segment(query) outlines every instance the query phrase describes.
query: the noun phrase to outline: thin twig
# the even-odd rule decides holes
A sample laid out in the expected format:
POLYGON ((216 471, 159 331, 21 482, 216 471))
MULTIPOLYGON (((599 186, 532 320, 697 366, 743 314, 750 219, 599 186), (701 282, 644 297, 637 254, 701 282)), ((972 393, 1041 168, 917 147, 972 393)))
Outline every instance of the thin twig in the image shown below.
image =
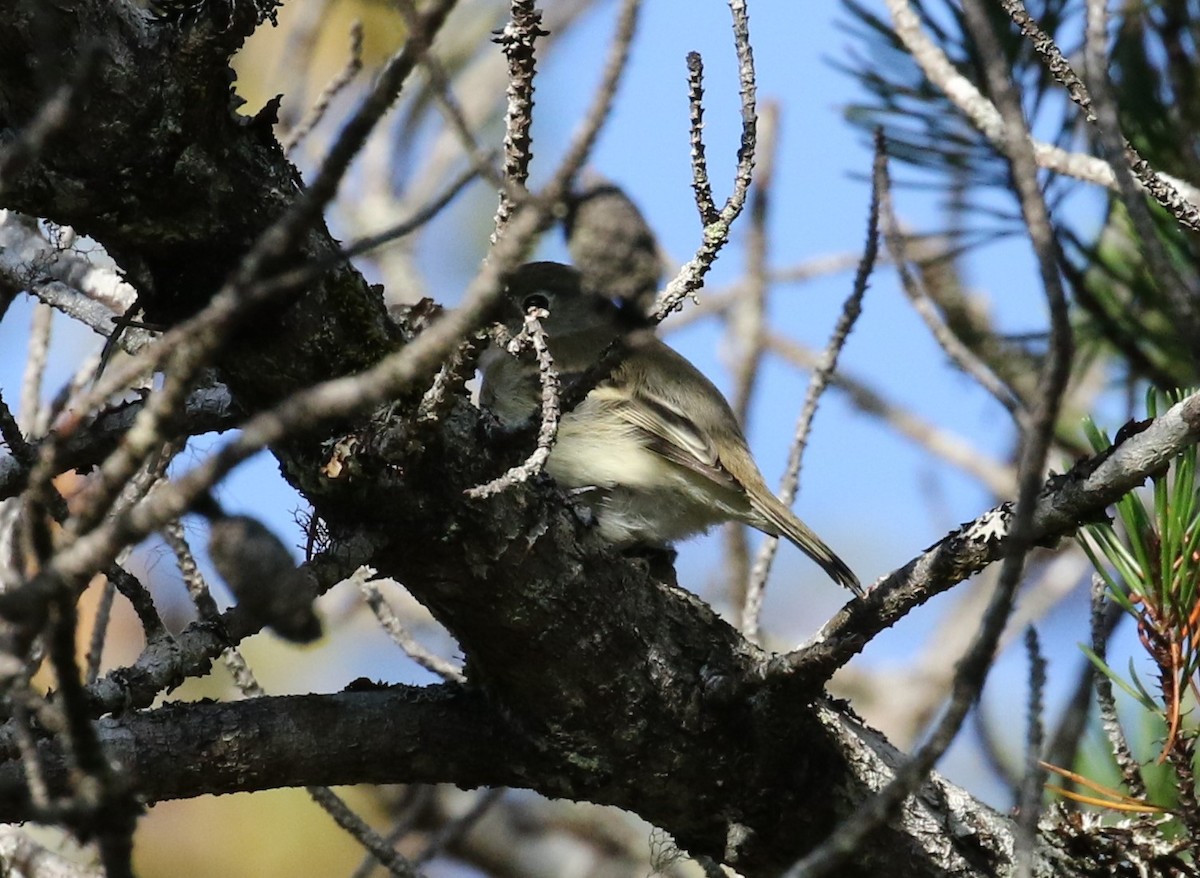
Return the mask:
POLYGON ((334 820, 343 829, 365 847, 390 874, 399 878, 420 878, 421 873, 414 864, 404 857, 390 844, 347 806, 339 796, 327 787, 310 786, 305 788, 309 794, 334 820))
POLYGON ((994 725, 989 721, 984 709, 980 707, 971 713, 968 719, 978 744, 980 757, 996 779, 1011 791, 1014 808, 1020 799, 1021 775, 1017 766, 1010 765, 1004 750, 1010 744, 1011 731, 1010 724, 1001 722, 994 725))
POLYGON ((547 309, 531 308, 525 313, 523 329, 508 346, 508 354, 516 357, 525 347, 532 347, 537 361, 541 396, 541 419, 535 448, 524 462, 511 468, 500 476, 484 484, 468 489, 464 494, 474 499, 482 499, 499 493, 514 485, 525 482, 543 471, 556 441, 561 416, 560 381, 541 321, 549 316, 547 309))
MULTIPOLYGON (((434 100, 469 158, 472 168, 479 176, 498 189, 503 187, 503 177, 495 166, 495 157, 492 151, 483 150, 472 131, 462 107, 453 92, 450 77, 439 59, 431 53, 427 53, 420 63, 426 75, 434 100)), ((419 13, 414 0, 397 0, 396 5, 408 27, 417 20, 419 13)))
MULTIPOLYGON (((348 807, 343 800, 326 787, 311 786, 306 788, 312 798, 333 818, 335 822, 349 833, 394 875, 407 877, 419 874, 413 865, 401 855, 348 807)), ((221 616, 205 579, 199 569, 185 537, 181 523, 176 520, 163 527, 163 536, 174 553, 191 598, 202 620, 210 624, 220 625, 221 616)), ((231 646, 223 651, 223 658, 242 698, 260 698, 267 694, 237 646, 231 646)))
POLYGON ((901 285, 911 304, 941 348, 953 362, 999 402, 1021 426, 1028 420, 1028 414, 1023 403, 1004 382, 999 379, 988 365, 953 332, 940 315, 920 280, 910 269, 904 236, 894 211, 889 181, 881 195, 881 223, 885 242, 900 279, 901 285))
POLYGON ((186 538, 182 523, 177 519, 166 524, 162 529, 163 538, 176 557, 176 562, 182 579, 189 596, 201 620, 210 624, 219 623, 220 611, 205 578, 200 571, 186 538))
POLYGON ((73 793, 84 821, 95 826, 100 854, 106 876, 113 878, 132 878, 132 837, 139 809, 125 778, 115 772, 92 725, 86 696, 75 657, 75 640, 77 629, 77 616, 73 595, 66 595, 52 603, 48 650, 58 683, 57 700, 66 723, 66 734, 62 736, 63 743, 73 753, 83 777, 77 779, 73 793))
POLYGON ((432 200, 409 216, 383 231, 360 238, 343 248, 341 256, 348 259, 360 255, 392 241, 402 238, 418 230, 434 218, 454 200, 477 176, 477 169, 473 166, 463 171, 447 185, 445 189, 432 200))
POLYGON ((53 310, 47 305, 41 302, 35 307, 30 333, 26 363, 22 378, 18 412, 18 422, 27 435, 36 436, 40 425, 43 421, 41 399, 42 384, 48 357, 53 321, 53 310))
POLYGON ((492 244, 496 243, 511 218, 517 198, 525 193, 532 153, 531 130, 536 67, 535 44, 538 39, 549 34, 541 28, 541 11, 536 8, 533 0, 511 0, 509 20, 495 37, 507 60, 508 70, 507 99, 503 156, 503 184, 495 217, 492 244))
MULTIPOLYGON (((270 261, 288 253, 336 193, 339 182, 373 128, 389 107, 420 57, 424 55, 453 4, 453 0, 439 0, 415 24, 403 49, 392 57, 329 151, 310 187, 293 202, 287 214, 266 230, 239 266, 233 278, 215 298, 210 308, 221 298, 232 295, 242 302, 241 307, 229 302, 233 313, 246 314, 245 302, 255 297, 241 294, 259 280, 270 261)), ((177 411, 195 375, 221 341, 222 333, 199 334, 170 354, 162 388, 151 397, 121 446, 101 465, 99 475, 87 486, 88 506, 72 520, 69 538, 87 531, 107 509, 107 500, 140 462, 151 447, 163 440, 163 424, 177 411)))
MULTIPOLYGON (((693 185, 697 192, 697 205, 703 226, 702 241, 692 258, 685 263, 669 283, 656 304, 653 319, 659 323, 673 312, 682 308, 683 301, 701 287, 704 277, 727 242, 734 222, 742 210, 752 181, 757 139, 756 82, 753 54, 750 42, 748 17, 745 0, 729 0, 735 48, 738 59, 742 126, 732 191, 721 210, 714 215, 712 211, 711 189, 707 182, 707 171, 703 159, 703 145, 698 153, 693 145, 693 185)), ((699 85, 701 69, 699 54, 692 53, 688 59, 690 73, 695 68, 696 89, 688 88, 692 98, 693 142, 698 135, 697 127, 702 114, 699 85)))
POLYGON ((116 593, 116 587, 112 580, 106 578, 101 588, 100 598, 93 616, 93 625, 86 660, 85 684, 90 686, 98 679, 103 652, 116 593))
MULTIPOLYGON (((1119 718, 1111 680, 1106 674, 1100 673, 1094 678, 1101 724, 1108 739, 1113 757, 1131 797, 1141 799, 1147 798, 1147 789, 1141 773, 1141 768, 1129 745, 1119 718)), ((1099 574, 1093 574, 1091 585, 1091 649, 1100 662, 1106 662, 1108 638, 1105 634, 1104 620, 1107 614, 1109 601, 1104 580, 1099 574)))
POLYGON ((153 598, 146 586, 135 576, 115 562, 104 570, 105 576, 131 605, 142 627, 148 644, 161 640, 168 643, 173 640, 154 604, 153 598))
POLYGON ((36 810, 48 811, 51 805, 51 796, 45 779, 33 729, 34 710, 29 707, 30 701, 45 706, 41 697, 30 689, 27 676, 24 672, 10 687, 8 695, 12 700, 13 724, 14 736, 31 802, 36 810))
MULTIPOLYGON (((123 569, 119 563, 110 563, 103 569, 107 582, 115 586, 129 601, 143 626, 148 643, 160 638, 170 638, 149 593, 137 578, 123 569)), ((34 449, 24 438, 17 423, 0 394, 0 435, 20 465, 25 468, 31 465, 35 457, 34 449)), ((68 519, 68 507, 59 490, 50 484, 48 494, 43 498, 48 510, 57 522, 61 523, 68 519)), ((102 644, 102 636, 94 634, 92 651, 89 657, 89 685, 95 680, 91 672, 91 662, 100 660, 98 644, 102 644)), ((98 610, 97 624, 102 630, 104 616, 98 610)), ((137 482, 131 482, 130 486, 134 494, 141 490, 137 482)), ((168 456, 164 455, 159 465, 165 467, 168 456)), ((151 482, 161 474, 160 472, 145 481, 151 482)))
MULTIPOLYGON (((448 165, 458 160, 458 148, 465 149, 473 164, 479 164, 474 156, 483 151, 462 141, 464 131, 473 145, 477 140, 471 132, 485 129, 497 113, 494 108, 495 84, 506 76, 504 57, 498 52, 478 53, 474 61, 455 74, 456 94, 445 93, 445 97, 463 119, 462 131, 454 121, 434 134, 432 143, 418 162, 412 166, 407 197, 414 198, 422 192, 427 193, 449 174, 448 165)), ((543 4, 545 28, 555 34, 566 33, 584 12, 592 8, 592 3, 581 0, 570 0, 570 2, 543 4)), ((503 187, 502 176, 490 159, 492 166, 485 172, 481 169, 480 176, 497 190, 503 187)), ((403 15, 413 0, 398 0, 397 5, 403 15)), ((437 83, 431 82, 435 98, 440 103, 437 83)), ((428 200, 426 193, 422 198, 428 200)))
MULTIPOLYGON (((798 418, 779 494, 781 500, 789 506, 794 500, 799 486, 800 472, 804 451, 820 397, 828 386, 836 369, 840 354, 861 312, 861 306, 879 249, 879 224, 881 199, 887 182, 885 145, 881 136, 877 136, 873 166, 873 182, 863 254, 859 263, 850 294, 845 301, 841 313, 824 351, 819 366, 813 370, 804 405, 798 418)), ((756 642, 759 632, 759 621, 766 584, 778 546, 778 538, 767 536, 761 544, 751 571, 742 608, 741 629, 748 639, 756 642)))
MULTIPOLYGON (((768 288, 768 221, 774 166, 779 108, 777 102, 769 101, 763 106, 759 121, 759 156, 758 171, 750 197, 749 224, 746 235, 746 263, 745 282, 731 307, 725 311, 726 335, 729 344, 733 379, 731 406, 743 430, 747 430, 749 414, 765 351, 766 303, 768 288)), ((730 598, 733 606, 744 606, 750 574, 749 546, 746 527, 738 523, 731 523, 724 528, 730 598)))
POLYGON ((571 190, 575 179, 593 149, 602 127, 609 116, 619 84, 628 65, 629 53, 636 30, 642 0, 622 0, 615 31, 607 55, 599 86, 557 169, 553 178, 544 191, 544 197, 557 201, 563 200, 571 190))
POLYGON ((466 679, 461 669, 426 649, 407 631, 393 609, 381 593, 374 579, 376 572, 373 568, 363 567, 354 573, 348 581, 355 584, 380 623, 396 645, 419 665, 449 682, 462 683, 466 679))
MULTIPOLYGON (((1098 672, 1094 664, 1085 657, 1080 662, 1080 666, 1073 692, 1061 714, 1060 720, 1047 746, 1045 761, 1054 766, 1072 766, 1076 764, 1081 742, 1091 727, 1089 716, 1093 692, 1097 684, 1098 672)), ((1101 612, 1102 619, 1098 630, 1094 632, 1093 639, 1101 641, 1101 649, 1105 649, 1117 625, 1126 615, 1117 604, 1110 602, 1101 612)), ((1067 797, 1060 804, 1067 809, 1076 809, 1079 804, 1067 797)), ((1078 785, 1069 779, 1063 779, 1063 786, 1068 789, 1076 789, 1078 785)))
MULTIPOLYGON (((386 844, 394 848, 401 839, 413 830, 424 809, 434 794, 434 788, 425 784, 411 784, 406 787, 402 799, 392 810, 399 814, 388 833, 384 838, 386 844)), ((362 861, 349 878, 370 878, 378 862, 376 857, 368 851, 362 861)))
POLYGON ((435 833, 426 846, 417 856, 413 862, 420 864, 428 862, 443 851, 450 849, 462 839, 492 807, 496 805, 507 791, 503 788, 487 789, 461 817, 448 822, 435 833))
POLYGON ((1032 869, 1038 822, 1041 811, 1042 790, 1046 779, 1046 770, 1041 767, 1045 737, 1044 716, 1044 692, 1046 681, 1046 664, 1035 628, 1031 625, 1026 628, 1025 644, 1029 662, 1029 694, 1024 772, 1020 788, 1016 845, 1017 871, 1018 878, 1029 878, 1032 869))
POLYGON ((345 65, 326 86, 302 119, 280 139, 280 145, 286 154, 290 154, 294 149, 313 129, 325 115, 336 96, 345 90, 362 69, 363 65, 362 56, 364 32, 362 22, 356 19, 350 26, 350 54, 345 65))
MULTIPOLYGON (((842 390, 858 410, 877 417, 898 433, 912 440, 915 444, 977 479, 996 497, 1010 497, 1016 492, 1015 472, 1011 466, 990 456, 982 449, 888 400, 861 380, 842 371, 830 376, 831 387, 842 390)), ((769 350, 789 363, 805 370, 816 370, 822 361, 821 354, 790 339, 769 332, 765 341, 769 350)))
MULTIPOLYGON (((275 59, 272 72, 265 81, 279 82, 301 70, 308 72, 320 69, 320 65, 315 59, 315 54, 324 25, 328 19, 328 12, 333 0, 312 0, 293 9, 282 50, 275 59)), ((291 130, 307 109, 298 101, 283 101, 280 106, 279 123, 282 130, 291 130)), ((309 88, 307 79, 302 79, 300 83, 304 90, 287 96, 307 99, 309 88)))
POLYGON ((689 119, 692 173, 692 184, 695 202, 703 225, 707 226, 718 221, 719 215, 714 201, 712 188, 707 169, 706 149, 703 137, 703 94, 703 60, 699 52, 691 52, 687 55, 689 119))
MULTIPOLYGON (((865 600, 851 601, 817 632, 808 644, 770 663, 769 676, 793 675, 810 687, 822 685, 877 635, 923 603, 1013 551, 1011 532, 1012 505, 1007 503, 990 510, 955 531, 874 585, 865 600)), ((1200 390, 1170 408, 1145 429, 1100 455, 1083 459, 1071 472, 1050 478, 1040 492, 1032 537, 1043 544, 1067 535, 1167 466, 1181 450, 1200 442, 1200 390)))
MULTIPOLYGON (((819 256, 789 267, 768 271, 768 283, 774 288, 789 285, 800 284, 819 277, 845 272, 855 268, 861 260, 861 252, 819 256)), ((661 332, 670 333, 709 317, 722 315, 736 304, 743 292, 744 285, 736 282, 726 287, 707 287, 705 298, 681 312, 677 312, 662 324, 661 332)))
MULTIPOLYGON (((391 58, 362 102, 344 126, 309 187, 293 203, 281 219, 266 229, 219 293, 201 313, 162 338, 150 356, 135 358, 125 368, 110 370, 85 399, 78 402, 78 410, 89 411, 95 404, 122 389, 132 377, 166 359, 167 385, 145 405, 122 447, 102 466, 102 476, 88 488, 94 492, 89 514, 76 518, 65 543, 70 544, 102 515, 122 473, 129 473, 162 438, 162 427, 176 410, 191 379, 221 342, 231 323, 280 289, 278 285, 259 283, 267 267, 288 254, 334 196, 343 174, 429 45, 454 4, 453 0, 438 0, 429 7, 402 50, 391 58)), ((35 490, 55 475, 58 440, 52 434, 30 479, 35 490)))
MULTIPOLYGON (((180 521, 176 520, 166 524, 162 530, 163 537, 176 557, 177 566, 193 604, 196 608, 201 621, 218 628, 226 641, 230 640, 221 623, 221 614, 205 578, 198 567, 180 521)), ((248 698, 262 697, 267 694, 250 668, 239 648, 235 644, 222 651, 222 659, 241 697, 248 698)))

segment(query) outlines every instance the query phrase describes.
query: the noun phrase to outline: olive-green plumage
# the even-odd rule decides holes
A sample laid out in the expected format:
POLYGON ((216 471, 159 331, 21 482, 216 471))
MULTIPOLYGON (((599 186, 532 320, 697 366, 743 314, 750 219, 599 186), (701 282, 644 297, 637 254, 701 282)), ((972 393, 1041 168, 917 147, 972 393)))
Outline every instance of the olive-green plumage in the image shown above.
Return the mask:
MULTIPOLYGON (((833 579, 861 596, 860 582, 846 564, 769 490, 754 461, 734 413, 717 388, 686 359, 655 337, 649 329, 631 329, 614 302, 582 291, 579 273, 564 264, 543 262, 524 265, 508 277, 504 317, 511 330, 519 330, 527 307, 545 307, 550 315, 542 321, 557 370, 564 379, 585 372, 620 337, 622 353, 611 373, 562 419, 546 470, 559 484, 579 494, 594 511, 601 536, 618 546, 666 544, 729 520, 741 521, 767 534, 786 538, 819 564, 833 579)), ((494 348, 484 356, 481 402, 506 424, 517 425, 538 414, 541 400, 536 364, 494 348)))

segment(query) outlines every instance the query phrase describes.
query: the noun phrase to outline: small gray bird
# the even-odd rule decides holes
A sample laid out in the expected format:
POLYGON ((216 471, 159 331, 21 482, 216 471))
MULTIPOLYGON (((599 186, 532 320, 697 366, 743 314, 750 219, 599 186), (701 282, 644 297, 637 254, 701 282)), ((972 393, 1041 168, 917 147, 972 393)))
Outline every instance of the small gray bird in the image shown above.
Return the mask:
MULTIPOLYGON (((620 346, 616 365, 562 421, 545 470, 563 487, 582 497, 595 514, 600 535, 616 546, 663 545, 729 520, 741 521, 765 533, 787 538, 838 582, 860 596, 864 593, 856 576, 830 548, 771 493, 755 463, 736 418, 720 391, 690 362, 654 336, 641 317, 634 318, 607 298, 583 292, 579 273, 567 265, 537 261, 516 269, 507 279, 503 318, 510 331, 519 331, 528 308, 545 308, 550 315, 541 321, 555 365, 564 383, 595 365, 615 341, 620 346)), ((493 347, 483 356, 481 402, 507 426, 517 426, 538 415, 541 400, 537 364, 493 347)))

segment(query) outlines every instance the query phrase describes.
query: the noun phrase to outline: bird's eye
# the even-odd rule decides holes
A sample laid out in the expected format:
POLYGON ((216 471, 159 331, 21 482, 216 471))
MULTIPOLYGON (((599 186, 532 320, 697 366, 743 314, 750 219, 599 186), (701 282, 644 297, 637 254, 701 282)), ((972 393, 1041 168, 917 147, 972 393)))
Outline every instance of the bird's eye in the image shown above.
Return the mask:
POLYGON ((523 310, 527 311, 534 308, 539 309, 549 310, 550 306, 548 298, 544 294, 538 293, 527 296, 524 300, 522 306, 523 310))

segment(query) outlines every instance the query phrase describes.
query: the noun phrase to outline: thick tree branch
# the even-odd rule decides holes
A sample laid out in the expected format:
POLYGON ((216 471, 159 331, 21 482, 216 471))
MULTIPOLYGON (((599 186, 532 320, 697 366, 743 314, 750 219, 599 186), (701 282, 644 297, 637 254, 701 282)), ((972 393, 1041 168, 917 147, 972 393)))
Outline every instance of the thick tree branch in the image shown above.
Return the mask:
MULTIPOLYGON (((177 704, 99 721, 96 733, 111 761, 149 801, 311 784, 449 782, 465 787, 511 786, 535 789, 548 796, 587 800, 643 811, 648 791, 643 784, 613 784, 619 764, 556 754, 530 745, 526 732, 473 691, 449 685, 420 689, 411 687, 361 688, 336 694, 260 698, 234 703, 177 704)), ((909 833, 888 829, 878 846, 912 865, 908 875, 945 875, 943 863, 956 868, 956 874, 986 876, 1002 873, 1006 859, 1001 844, 1011 831, 1010 821, 934 775, 905 807, 902 820, 909 833)), ((901 756, 878 735, 836 704, 819 703, 815 716, 825 736, 853 755, 850 772, 840 780, 860 795, 881 785, 901 756)), ((0 822, 27 819, 32 813, 19 763, 0 765, 0 822)), ((772 747, 790 753, 787 785, 829 782, 819 758, 795 761, 795 742, 783 737, 772 747)), ((802 834, 825 822, 821 809, 797 819, 787 798, 771 798, 762 805, 786 808, 776 815, 802 834)), ((44 743, 41 752, 51 787, 62 785, 66 769, 60 751, 44 743)), ((1063 854, 1044 844, 1039 851, 1059 876, 1079 875, 1063 854)), ((847 875, 879 874, 888 862, 868 850, 847 875)), ((694 791, 690 778, 665 775, 656 782, 686 800, 694 791)), ((732 824, 727 841, 734 848, 753 843, 754 825, 732 824)), ((776 874, 751 863, 747 874, 776 874)))
MULTIPOLYGON (((1002 557, 1009 551, 1007 526, 1011 512, 1005 504, 964 525, 885 578, 872 589, 865 600, 851 602, 834 616, 808 646, 790 654, 783 662, 810 685, 819 685, 877 634, 938 593, 1002 557)), ((1106 516, 1106 507, 1162 470, 1183 449, 1200 441, 1200 393, 1194 393, 1167 411, 1163 416, 1100 455, 1082 461, 1067 474, 1049 479, 1034 514, 1032 538, 1035 542, 1049 544, 1073 532, 1081 524, 1106 516)))

